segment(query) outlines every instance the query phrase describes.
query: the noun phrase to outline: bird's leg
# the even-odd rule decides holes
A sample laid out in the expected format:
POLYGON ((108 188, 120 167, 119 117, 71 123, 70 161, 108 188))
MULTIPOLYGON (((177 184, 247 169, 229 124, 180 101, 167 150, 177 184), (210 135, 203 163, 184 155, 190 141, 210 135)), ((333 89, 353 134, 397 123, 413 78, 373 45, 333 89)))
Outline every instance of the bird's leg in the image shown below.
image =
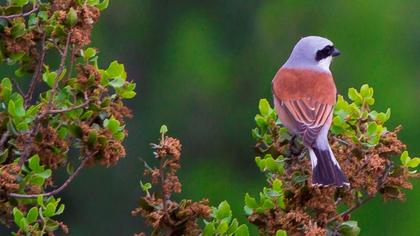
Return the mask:
POLYGON ((301 150, 301 152, 298 158, 300 160, 304 159, 307 153, 308 153, 308 149, 309 148, 305 147, 301 150))

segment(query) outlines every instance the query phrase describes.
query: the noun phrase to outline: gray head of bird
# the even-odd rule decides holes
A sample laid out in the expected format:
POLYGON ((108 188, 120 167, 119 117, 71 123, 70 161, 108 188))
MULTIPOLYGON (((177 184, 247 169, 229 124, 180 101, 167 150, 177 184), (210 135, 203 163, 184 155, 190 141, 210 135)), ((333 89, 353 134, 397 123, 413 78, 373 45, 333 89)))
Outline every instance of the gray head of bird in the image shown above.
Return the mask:
POLYGON ((329 39, 317 36, 308 36, 299 40, 293 49, 291 54, 289 58, 283 67, 294 68, 311 69, 323 71, 329 71, 329 67, 331 63, 333 57, 340 55, 340 52, 329 39))

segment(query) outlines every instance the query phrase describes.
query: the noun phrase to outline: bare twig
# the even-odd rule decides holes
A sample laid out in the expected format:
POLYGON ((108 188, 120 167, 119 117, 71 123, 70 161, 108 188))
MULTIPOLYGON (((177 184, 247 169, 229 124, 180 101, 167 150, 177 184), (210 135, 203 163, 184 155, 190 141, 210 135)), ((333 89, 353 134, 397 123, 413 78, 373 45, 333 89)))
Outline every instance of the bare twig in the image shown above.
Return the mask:
POLYGON ((51 114, 56 114, 63 113, 78 109, 87 107, 90 103, 90 101, 85 101, 84 103, 67 108, 63 109, 51 109, 46 113, 51 114))
POLYGON ((48 39, 48 42, 52 43, 57 50, 59 52, 60 56, 65 56, 64 52, 54 40, 50 39, 48 39))
POLYGON ((10 132, 9 131, 5 131, 2 135, 0 139, 0 151, 3 151, 4 149, 4 145, 6 142, 10 134, 10 132))
POLYGON ((343 212, 338 215, 335 216, 331 218, 326 222, 329 223, 330 223, 346 215, 348 215, 372 199, 374 198, 372 197, 367 197, 350 208, 343 212))
MULTIPOLYGON (((355 205, 343 212, 331 218, 326 222, 329 223, 330 223, 340 218, 341 217, 348 215, 358 208, 366 203, 372 199, 374 198, 370 196, 358 202, 355 205)), ((383 188, 386 178, 387 178, 392 167, 391 165, 387 165, 384 172, 382 176, 378 181, 378 186, 379 188, 383 188)))
POLYGON ((22 95, 24 98, 25 95, 19 84, 17 83, 15 79, 13 79, 11 80, 13 84, 16 88, 20 95, 22 95))
POLYGON ((66 42, 61 59, 59 67, 57 73, 57 77, 55 81, 51 90, 51 93, 50 98, 48 104, 48 109, 51 109, 54 96, 58 87, 59 78, 64 71, 65 67, 65 63, 67 58, 67 55, 70 43, 71 33, 70 31, 67 36, 66 42))
POLYGON ((37 11, 40 8, 36 5, 34 5, 32 9, 33 10, 31 10, 27 12, 20 13, 11 15, 4 15, 0 16, 0 19, 5 19, 9 20, 12 19, 19 17, 23 17, 28 16, 33 13, 37 11))
POLYGON ((66 77, 64 81, 65 82, 66 82, 71 78, 73 69, 75 63, 76 57, 75 52, 75 48, 74 45, 71 49, 70 54, 70 60, 69 69, 66 77))
POLYGON ((45 32, 42 36, 41 43, 41 55, 36 69, 31 82, 27 93, 25 97, 25 106, 27 107, 32 99, 33 94, 37 83, 40 77, 42 71, 45 58, 46 51, 45 44, 46 39, 46 35, 45 32))
POLYGON ((67 187, 75 178, 85 166, 86 164, 97 152, 94 152, 94 153, 83 159, 81 163, 78 167, 69 177, 60 187, 52 191, 46 193, 38 194, 25 194, 9 193, 8 196, 14 198, 23 198, 27 199, 30 198, 47 197, 55 195, 59 193, 67 187))

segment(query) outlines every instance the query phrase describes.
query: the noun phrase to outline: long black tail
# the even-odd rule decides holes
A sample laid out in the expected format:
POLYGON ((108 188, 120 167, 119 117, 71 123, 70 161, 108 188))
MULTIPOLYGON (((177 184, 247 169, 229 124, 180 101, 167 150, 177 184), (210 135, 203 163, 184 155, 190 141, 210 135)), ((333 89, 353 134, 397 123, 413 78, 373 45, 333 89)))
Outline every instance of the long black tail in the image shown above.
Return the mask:
POLYGON ((313 170, 312 179, 312 184, 320 186, 327 186, 334 185, 338 187, 341 187, 345 185, 349 186, 349 181, 341 169, 332 152, 330 148, 323 150, 316 147, 312 147, 309 151, 310 151, 310 155, 312 166, 312 172, 313 170))

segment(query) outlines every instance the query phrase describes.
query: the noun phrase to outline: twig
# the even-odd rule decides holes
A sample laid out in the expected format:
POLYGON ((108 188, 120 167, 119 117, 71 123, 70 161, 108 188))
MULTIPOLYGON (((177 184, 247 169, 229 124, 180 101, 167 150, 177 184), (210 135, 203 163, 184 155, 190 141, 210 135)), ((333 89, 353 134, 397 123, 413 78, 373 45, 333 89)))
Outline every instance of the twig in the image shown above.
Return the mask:
POLYGON ((89 105, 90 101, 86 101, 83 103, 78 105, 63 109, 52 109, 46 112, 49 114, 56 114, 63 113, 78 109, 87 107, 89 105))
POLYGON ((18 83, 17 84, 16 80, 13 79, 11 80, 13 84, 16 88, 20 95, 22 95, 24 98, 25 94, 18 83))
POLYGON ((10 15, 4 15, 0 16, 0 19, 6 19, 8 20, 19 17, 23 17, 28 16, 33 13, 37 11, 40 8, 36 5, 34 5, 32 9, 33 10, 31 10, 27 12, 21 13, 10 15))
POLYGON ((66 78, 63 81, 63 83, 66 83, 71 77, 73 69, 75 62, 76 57, 75 52, 75 48, 74 45, 71 49, 70 54, 70 60, 69 67, 66 78))
POLYGON ((46 36, 45 32, 42 36, 41 45, 41 56, 31 82, 27 93, 25 97, 25 107, 27 107, 32 99, 33 94, 37 83, 40 77, 44 62, 46 53, 45 43, 46 41, 46 36))
MULTIPOLYGON (((331 218, 327 221, 327 224, 332 222, 342 217, 351 213, 358 208, 369 201, 375 197, 373 197, 369 196, 347 210, 331 218)), ((383 188, 385 181, 389 174, 389 172, 392 167, 392 165, 387 165, 387 166, 384 173, 380 179, 378 181, 378 186, 379 188, 383 188)))
POLYGON ((8 136, 9 138, 10 133, 9 131, 5 131, 2 135, 0 141, 0 151, 3 151, 4 147, 5 142, 6 143, 8 136))
POLYGON ((359 202, 355 205, 343 212, 338 215, 335 216, 331 218, 327 221, 327 224, 332 222, 342 217, 351 213, 355 210, 359 208, 359 207, 363 205, 372 199, 374 198, 372 197, 368 197, 359 202))
POLYGON ((60 56, 65 56, 64 53, 64 52, 54 40, 50 39, 48 39, 48 42, 52 43, 57 50, 59 52, 60 56))
POLYGON ((51 90, 51 93, 50 98, 48 104, 48 109, 51 109, 51 107, 56 91, 58 87, 59 78, 63 72, 65 68, 65 61, 66 63, 68 49, 70 44, 71 32, 69 32, 67 36, 65 47, 63 53, 57 73, 57 77, 55 81, 51 90))
POLYGON ((95 152, 84 159, 83 159, 81 163, 78 167, 69 177, 60 187, 52 191, 46 193, 38 194, 25 194, 9 193, 8 196, 14 198, 23 198, 27 199, 30 198, 47 197, 55 195, 59 193, 63 190, 69 185, 85 166, 86 164, 97 152, 95 152))

